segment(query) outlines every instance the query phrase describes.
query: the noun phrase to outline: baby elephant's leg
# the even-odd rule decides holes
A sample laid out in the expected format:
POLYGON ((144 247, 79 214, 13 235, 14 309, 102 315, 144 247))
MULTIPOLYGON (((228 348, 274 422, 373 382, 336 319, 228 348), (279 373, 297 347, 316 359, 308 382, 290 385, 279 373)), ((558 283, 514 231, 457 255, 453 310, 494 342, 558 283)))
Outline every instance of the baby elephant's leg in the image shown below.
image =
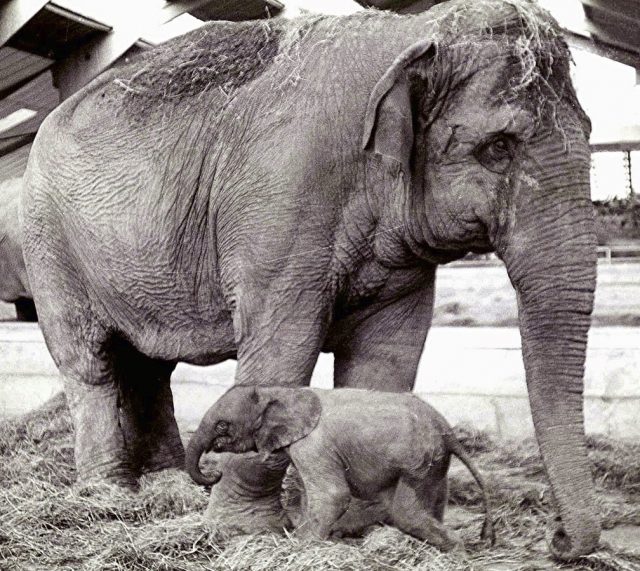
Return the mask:
POLYGON ((398 483, 393 501, 392 510, 393 523, 404 532, 427 542, 444 551, 449 551, 455 548, 460 548, 462 544, 460 539, 452 532, 447 529, 433 514, 432 497, 428 490, 424 490, 425 484, 424 480, 418 481, 410 481, 402 477, 398 483))
POLYGON ((431 512, 434 518, 441 523, 443 522, 445 509, 447 505, 449 492, 448 479, 446 476, 437 482, 433 481, 433 485, 429 491, 429 498, 428 503, 431 507, 431 512))
POLYGON ((370 500, 365 500, 353 497, 352 496, 348 508, 342 516, 337 520, 332 529, 332 535, 336 537, 344 537, 361 535, 371 526, 378 524, 391 524, 390 509, 391 501, 385 501, 385 497, 380 497, 370 500))
POLYGON ((348 508, 351 496, 349 488, 341 469, 325 459, 316 457, 301 458, 291 455, 304 485, 305 493, 302 518, 297 532, 299 536, 323 539, 328 538, 336 521, 341 517, 348 508))

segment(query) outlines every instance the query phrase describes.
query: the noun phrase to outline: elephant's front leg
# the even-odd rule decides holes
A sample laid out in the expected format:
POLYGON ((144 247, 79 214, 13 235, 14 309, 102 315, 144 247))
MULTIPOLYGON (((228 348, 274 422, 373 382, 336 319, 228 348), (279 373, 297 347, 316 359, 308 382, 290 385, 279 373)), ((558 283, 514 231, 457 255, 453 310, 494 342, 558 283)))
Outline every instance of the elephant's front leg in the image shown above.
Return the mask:
MULTIPOLYGON (((392 301, 382 301, 347 317, 333 326, 328 343, 335 356, 334 375, 334 386, 361 388, 397 392, 413 390, 419 362, 432 319, 435 288, 435 265, 421 269, 421 285, 409 293, 392 301)), ((394 287, 392 282, 388 287, 394 287)))
MULTIPOLYGON (((238 350, 237 384, 300 386, 308 386, 326 330, 332 300, 325 297, 322 291, 310 286, 284 284, 280 287, 272 285, 274 292, 256 292, 254 296, 244 291, 244 300, 240 297, 234 320, 238 350)), ((222 460, 219 466, 224 478, 213 488, 207 516, 226 514, 226 522, 246 532, 281 527, 288 521, 280 501, 281 485, 289 461, 286 457, 275 464, 269 461, 262 462, 259 457, 243 455, 222 460)))
POLYGON ((345 477, 343 464, 334 455, 331 447, 309 445, 307 438, 304 444, 294 443, 289 449, 289 454, 297 469, 304 488, 304 498, 302 512, 296 534, 303 538, 327 539, 336 528, 335 524, 346 512, 352 500, 349 486, 345 477))
POLYGON ((290 522, 280 502, 281 483, 289 463, 289 458, 284 452, 272 454, 266 458, 256 453, 248 453, 243 455, 225 454, 218 461, 222 472, 222 478, 212 489, 205 518, 240 530, 245 533, 256 533, 265 531, 280 532, 285 528, 290 527, 290 522))
MULTIPOLYGON (((424 268, 422 275, 422 285, 410 293, 394 301, 378 307, 371 307, 350 316, 334 326, 335 338, 331 334, 327 344, 334 351, 334 386, 371 389, 398 392, 413 390, 419 362, 432 318, 435 287, 435 266, 424 268)), ((357 530, 392 519, 387 504, 381 501, 363 502, 355 501, 350 504, 348 518, 338 523, 335 532, 348 534, 354 526, 349 522, 357 522, 357 530)))

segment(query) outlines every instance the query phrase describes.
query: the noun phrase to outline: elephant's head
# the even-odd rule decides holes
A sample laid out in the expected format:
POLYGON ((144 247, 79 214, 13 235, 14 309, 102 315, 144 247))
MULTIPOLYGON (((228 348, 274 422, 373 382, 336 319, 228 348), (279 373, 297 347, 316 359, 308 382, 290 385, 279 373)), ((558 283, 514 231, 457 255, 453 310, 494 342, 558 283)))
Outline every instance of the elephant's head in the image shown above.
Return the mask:
POLYGON ((585 352, 596 278, 595 235, 589 184, 590 153, 588 141, 590 123, 578 102, 569 77, 570 54, 557 26, 547 13, 526 0, 469 2, 452 1, 441 5, 425 16, 425 40, 413 44, 392 63, 371 93, 365 117, 363 143, 372 172, 382 170, 387 184, 376 187, 372 202, 378 210, 382 225, 374 244, 379 257, 392 265, 407 260, 407 255, 437 262, 453 259, 468 251, 495 251, 504 261, 517 294, 524 363, 536 433, 561 519, 551 527, 550 547, 560 558, 571 558, 596 548, 600 530, 584 439, 583 384, 585 352))
POLYGON ((321 412, 320 399, 310 389, 275 388, 277 387, 264 388, 249 386, 236 386, 227 391, 206 413, 189 443, 186 454, 186 467, 194 481, 206 485, 216 484, 221 476, 219 472, 209 478, 200 471, 199 462, 203 453, 209 451, 239 453, 251 452, 270 453, 288 446, 309 434, 317 425, 321 412))

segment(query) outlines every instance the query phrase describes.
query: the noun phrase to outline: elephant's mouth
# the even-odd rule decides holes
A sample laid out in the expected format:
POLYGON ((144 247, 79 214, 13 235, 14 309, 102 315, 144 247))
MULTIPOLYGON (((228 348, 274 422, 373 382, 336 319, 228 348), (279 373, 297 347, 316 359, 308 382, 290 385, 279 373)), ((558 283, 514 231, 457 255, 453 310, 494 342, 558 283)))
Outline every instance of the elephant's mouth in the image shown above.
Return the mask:
POLYGON ((230 436, 220 436, 214 439, 212 449, 216 452, 221 452, 230 451, 233 440, 230 436))

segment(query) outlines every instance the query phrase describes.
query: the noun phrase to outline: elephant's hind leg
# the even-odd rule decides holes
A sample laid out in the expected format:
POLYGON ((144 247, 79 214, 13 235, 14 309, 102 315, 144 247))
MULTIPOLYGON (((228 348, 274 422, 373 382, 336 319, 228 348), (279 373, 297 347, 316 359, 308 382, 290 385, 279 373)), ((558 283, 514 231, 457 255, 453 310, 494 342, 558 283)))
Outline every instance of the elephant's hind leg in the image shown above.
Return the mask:
POLYGON ((68 328, 68 323, 64 320, 57 321, 50 329, 55 328, 56 335, 73 341, 55 346, 54 357, 62 374, 63 382, 75 432, 75 460, 79 481, 105 479, 127 487, 135 487, 137 483, 137 474, 130 460, 119 419, 118 404, 118 386, 111 356, 107 349, 110 343, 108 335, 95 321, 90 321, 80 328, 68 328))
POLYGON ((394 525, 406 533, 425 541, 444 551, 449 551, 462 545, 460 539, 432 515, 432 503, 428 493, 424 488, 425 484, 423 480, 410 481, 402 477, 398 483, 394 497, 391 511, 394 525))
POLYGON ((115 350, 116 368, 119 387, 120 422, 123 432, 126 446, 136 470, 142 473, 156 471, 167 468, 184 468, 184 451, 175 418, 172 394, 170 386, 170 376, 176 365, 147 358, 129 345, 120 342, 115 350))

